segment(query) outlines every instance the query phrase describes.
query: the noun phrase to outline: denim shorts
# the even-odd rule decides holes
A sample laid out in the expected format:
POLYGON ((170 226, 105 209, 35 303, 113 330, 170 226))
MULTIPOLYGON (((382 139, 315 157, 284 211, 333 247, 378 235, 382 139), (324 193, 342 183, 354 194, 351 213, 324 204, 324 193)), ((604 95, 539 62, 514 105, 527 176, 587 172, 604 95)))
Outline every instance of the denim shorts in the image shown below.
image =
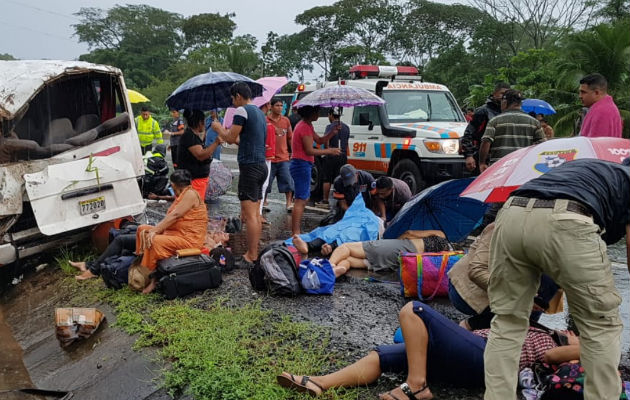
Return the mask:
MULTIPOLYGON (((424 323, 428 332, 427 367, 427 382, 437 381, 446 383, 450 385, 468 387, 484 387, 484 352, 486 344, 486 340, 461 327, 449 319, 425 304, 418 301, 413 301, 413 311, 424 323)), ((375 350, 379 356, 381 372, 400 373, 406 373, 408 368, 405 344, 384 345, 378 346, 375 350)))
POLYGON ((278 191, 281 193, 294 192, 294 183, 290 171, 290 161, 284 161, 282 162, 271 162, 271 171, 269 179, 269 184, 267 188, 267 193, 271 192, 273 182, 276 177, 277 181, 278 191))
POLYGON ((307 161, 299 159, 291 159, 290 171, 295 187, 295 191, 294 198, 302 200, 307 200, 310 196, 311 173, 313 164, 307 161))

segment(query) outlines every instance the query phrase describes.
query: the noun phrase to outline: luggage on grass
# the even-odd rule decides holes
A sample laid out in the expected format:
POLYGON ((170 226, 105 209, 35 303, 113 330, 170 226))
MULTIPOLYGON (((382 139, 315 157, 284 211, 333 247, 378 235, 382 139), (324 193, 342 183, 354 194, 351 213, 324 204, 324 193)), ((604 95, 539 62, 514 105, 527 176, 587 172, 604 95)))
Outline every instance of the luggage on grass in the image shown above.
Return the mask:
POLYGON ((156 273, 159 282, 158 286, 159 290, 168 300, 180 297, 185 296, 194 292, 218 287, 222 282, 221 269, 213 258, 205 254, 201 254, 196 256, 182 257, 173 257, 163 260, 158 261, 156 273))

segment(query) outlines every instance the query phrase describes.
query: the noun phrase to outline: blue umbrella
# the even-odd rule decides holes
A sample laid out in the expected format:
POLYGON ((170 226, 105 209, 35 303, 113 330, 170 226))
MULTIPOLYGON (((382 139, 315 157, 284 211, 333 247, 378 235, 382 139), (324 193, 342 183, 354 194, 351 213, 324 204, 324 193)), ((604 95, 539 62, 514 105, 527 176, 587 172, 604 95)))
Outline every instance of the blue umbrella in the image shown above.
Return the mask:
POLYGON ((522 110, 528 113, 533 111, 537 114, 541 114, 546 115, 555 114, 556 112, 554 108, 550 104, 543 100, 537 99, 527 99, 522 102, 522 110))
POLYGON ((230 87, 236 82, 242 81, 246 83, 252 91, 252 98, 261 96, 263 91, 263 86, 259 83, 245 76, 232 72, 210 72, 192 77, 177 88, 166 100, 166 105, 171 108, 180 109, 192 109, 207 110, 219 108, 226 108, 232 106, 230 94, 230 87))
POLYGON ((459 197, 463 191, 475 178, 466 178, 462 179, 451 180, 440 183, 424 190, 410 199, 396 215, 384 233, 384 239, 395 239, 408 230, 440 230, 444 232, 448 240, 452 242, 459 242, 465 239, 466 237, 482 219, 488 205, 480 201, 469 198, 459 197))

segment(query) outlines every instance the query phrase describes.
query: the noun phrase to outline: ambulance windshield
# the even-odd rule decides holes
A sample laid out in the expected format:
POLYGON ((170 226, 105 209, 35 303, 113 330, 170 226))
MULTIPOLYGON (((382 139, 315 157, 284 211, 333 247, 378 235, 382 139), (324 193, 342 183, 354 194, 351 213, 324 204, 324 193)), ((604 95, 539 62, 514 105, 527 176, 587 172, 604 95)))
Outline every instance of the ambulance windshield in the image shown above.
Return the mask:
POLYGON ((392 123, 403 122, 420 122, 431 121, 460 122, 464 121, 455 101, 449 92, 441 91, 407 90, 384 90, 382 96, 386 101, 386 107, 389 119, 392 123))

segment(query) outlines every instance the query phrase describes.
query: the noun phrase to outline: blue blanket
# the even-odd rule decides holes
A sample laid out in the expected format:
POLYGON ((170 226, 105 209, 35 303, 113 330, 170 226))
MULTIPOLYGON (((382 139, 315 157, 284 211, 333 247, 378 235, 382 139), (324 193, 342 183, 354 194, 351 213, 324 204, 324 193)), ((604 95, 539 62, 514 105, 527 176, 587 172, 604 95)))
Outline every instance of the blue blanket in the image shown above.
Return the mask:
MULTIPOLYGON (((381 220, 372 211, 367 209, 362 196, 357 196, 351 205, 346 211, 343 218, 336 223, 328 226, 319 227, 308 233, 300 235, 300 238, 306 242, 319 238, 323 240, 327 243, 331 243, 335 242, 339 245, 344 243, 374 240, 378 239, 379 228, 381 220)), ((288 245, 292 245, 292 237, 284 241, 288 245)))

